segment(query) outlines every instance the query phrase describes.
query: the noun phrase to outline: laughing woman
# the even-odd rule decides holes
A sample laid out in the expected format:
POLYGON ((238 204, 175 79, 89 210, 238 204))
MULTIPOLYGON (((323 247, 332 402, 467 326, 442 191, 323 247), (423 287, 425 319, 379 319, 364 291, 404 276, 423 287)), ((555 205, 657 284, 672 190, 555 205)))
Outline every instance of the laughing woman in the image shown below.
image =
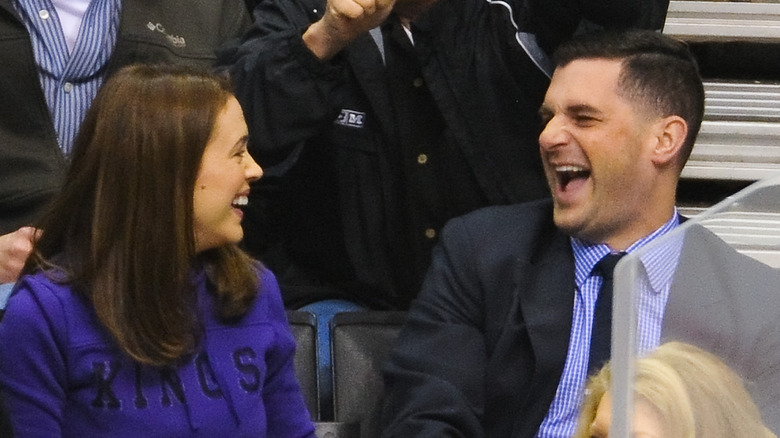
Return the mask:
POLYGON ((241 109, 224 78, 180 67, 132 66, 113 76, 103 87, 89 111, 77 140, 65 186, 42 224, 43 233, 10 300, 0 327, 0 388, 17 437, 119 437, 315 437, 293 370, 294 341, 286 321, 278 286, 272 274, 240 251, 242 207, 246 202, 250 182, 261 177, 262 170, 247 152, 247 129, 241 109))

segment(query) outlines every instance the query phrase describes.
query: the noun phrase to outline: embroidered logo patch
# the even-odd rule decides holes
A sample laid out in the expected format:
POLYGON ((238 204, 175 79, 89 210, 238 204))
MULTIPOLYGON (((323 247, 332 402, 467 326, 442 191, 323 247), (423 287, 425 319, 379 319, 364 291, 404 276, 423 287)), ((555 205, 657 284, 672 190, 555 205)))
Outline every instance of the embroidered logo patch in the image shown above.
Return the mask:
POLYGON ((178 48, 182 48, 186 47, 186 42, 183 36, 172 35, 168 34, 164 26, 159 23, 155 24, 151 22, 147 22, 147 28, 152 31, 162 33, 166 38, 173 46, 178 48))
POLYGON ((355 128, 363 128, 365 121, 366 113, 347 109, 342 109, 338 117, 334 122, 335 123, 343 126, 355 128))

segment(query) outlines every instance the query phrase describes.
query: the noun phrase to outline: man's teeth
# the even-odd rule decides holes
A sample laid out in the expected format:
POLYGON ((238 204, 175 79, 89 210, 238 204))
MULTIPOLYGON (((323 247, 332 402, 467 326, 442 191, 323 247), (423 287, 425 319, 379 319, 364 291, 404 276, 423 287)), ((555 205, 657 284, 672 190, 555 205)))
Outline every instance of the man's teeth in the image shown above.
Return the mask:
POLYGON ((560 182, 564 188, 567 186, 569 182, 576 178, 581 178, 588 177, 589 171, 583 167, 571 165, 565 165, 561 166, 557 166, 555 169, 559 177, 560 182))
POLYGON ((584 168, 577 166, 572 166, 569 165, 565 166, 560 166, 556 167, 556 171, 559 172, 584 172, 585 170, 584 168))
POLYGON ((232 201, 232 205, 235 206, 246 206, 248 203, 248 197, 243 195, 237 197, 232 201))

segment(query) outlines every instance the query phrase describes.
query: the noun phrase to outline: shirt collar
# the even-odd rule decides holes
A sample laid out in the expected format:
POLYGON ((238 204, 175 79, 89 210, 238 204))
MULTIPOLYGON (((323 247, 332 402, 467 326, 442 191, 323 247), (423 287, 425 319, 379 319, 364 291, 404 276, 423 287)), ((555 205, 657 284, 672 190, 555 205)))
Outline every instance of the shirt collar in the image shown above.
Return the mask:
MULTIPOLYGON (((676 266, 681 248, 682 239, 676 239, 668 245, 656 245, 648 251, 644 252, 640 257, 652 289, 657 292, 670 280, 676 266)), ((590 277, 595 264, 608 253, 615 252, 605 243, 593 244, 572 236, 570 239, 575 261, 575 280, 577 288, 582 287, 583 283, 590 277)), ((648 235, 636 241, 624 251, 629 254, 647 245, 676 228, 680 222, 680 216, 675 206, 672 217, 660 227, 648 235)))

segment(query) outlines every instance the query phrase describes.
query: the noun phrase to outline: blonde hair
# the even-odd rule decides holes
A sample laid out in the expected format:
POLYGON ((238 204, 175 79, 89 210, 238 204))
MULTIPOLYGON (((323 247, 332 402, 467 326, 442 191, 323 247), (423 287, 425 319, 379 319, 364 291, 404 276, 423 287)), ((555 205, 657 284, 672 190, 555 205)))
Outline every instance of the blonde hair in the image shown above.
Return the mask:
MULTIPOLYGON (((656 411, 671 438, 725 438, 738 437, 777 438, 764 424, 757 407, 746 390, 740 377, 716 356, 692 345, 679 342, 669 342, 657 348, 647 355, 636 359, 634 385, 634 397, 644 401, 656 411)), ((608 364, 596 375, 589 380, 575 438, 589 438, 591 425, 595 418, 597 409, 603 395, 610 390, 611 374, 608 364)))

